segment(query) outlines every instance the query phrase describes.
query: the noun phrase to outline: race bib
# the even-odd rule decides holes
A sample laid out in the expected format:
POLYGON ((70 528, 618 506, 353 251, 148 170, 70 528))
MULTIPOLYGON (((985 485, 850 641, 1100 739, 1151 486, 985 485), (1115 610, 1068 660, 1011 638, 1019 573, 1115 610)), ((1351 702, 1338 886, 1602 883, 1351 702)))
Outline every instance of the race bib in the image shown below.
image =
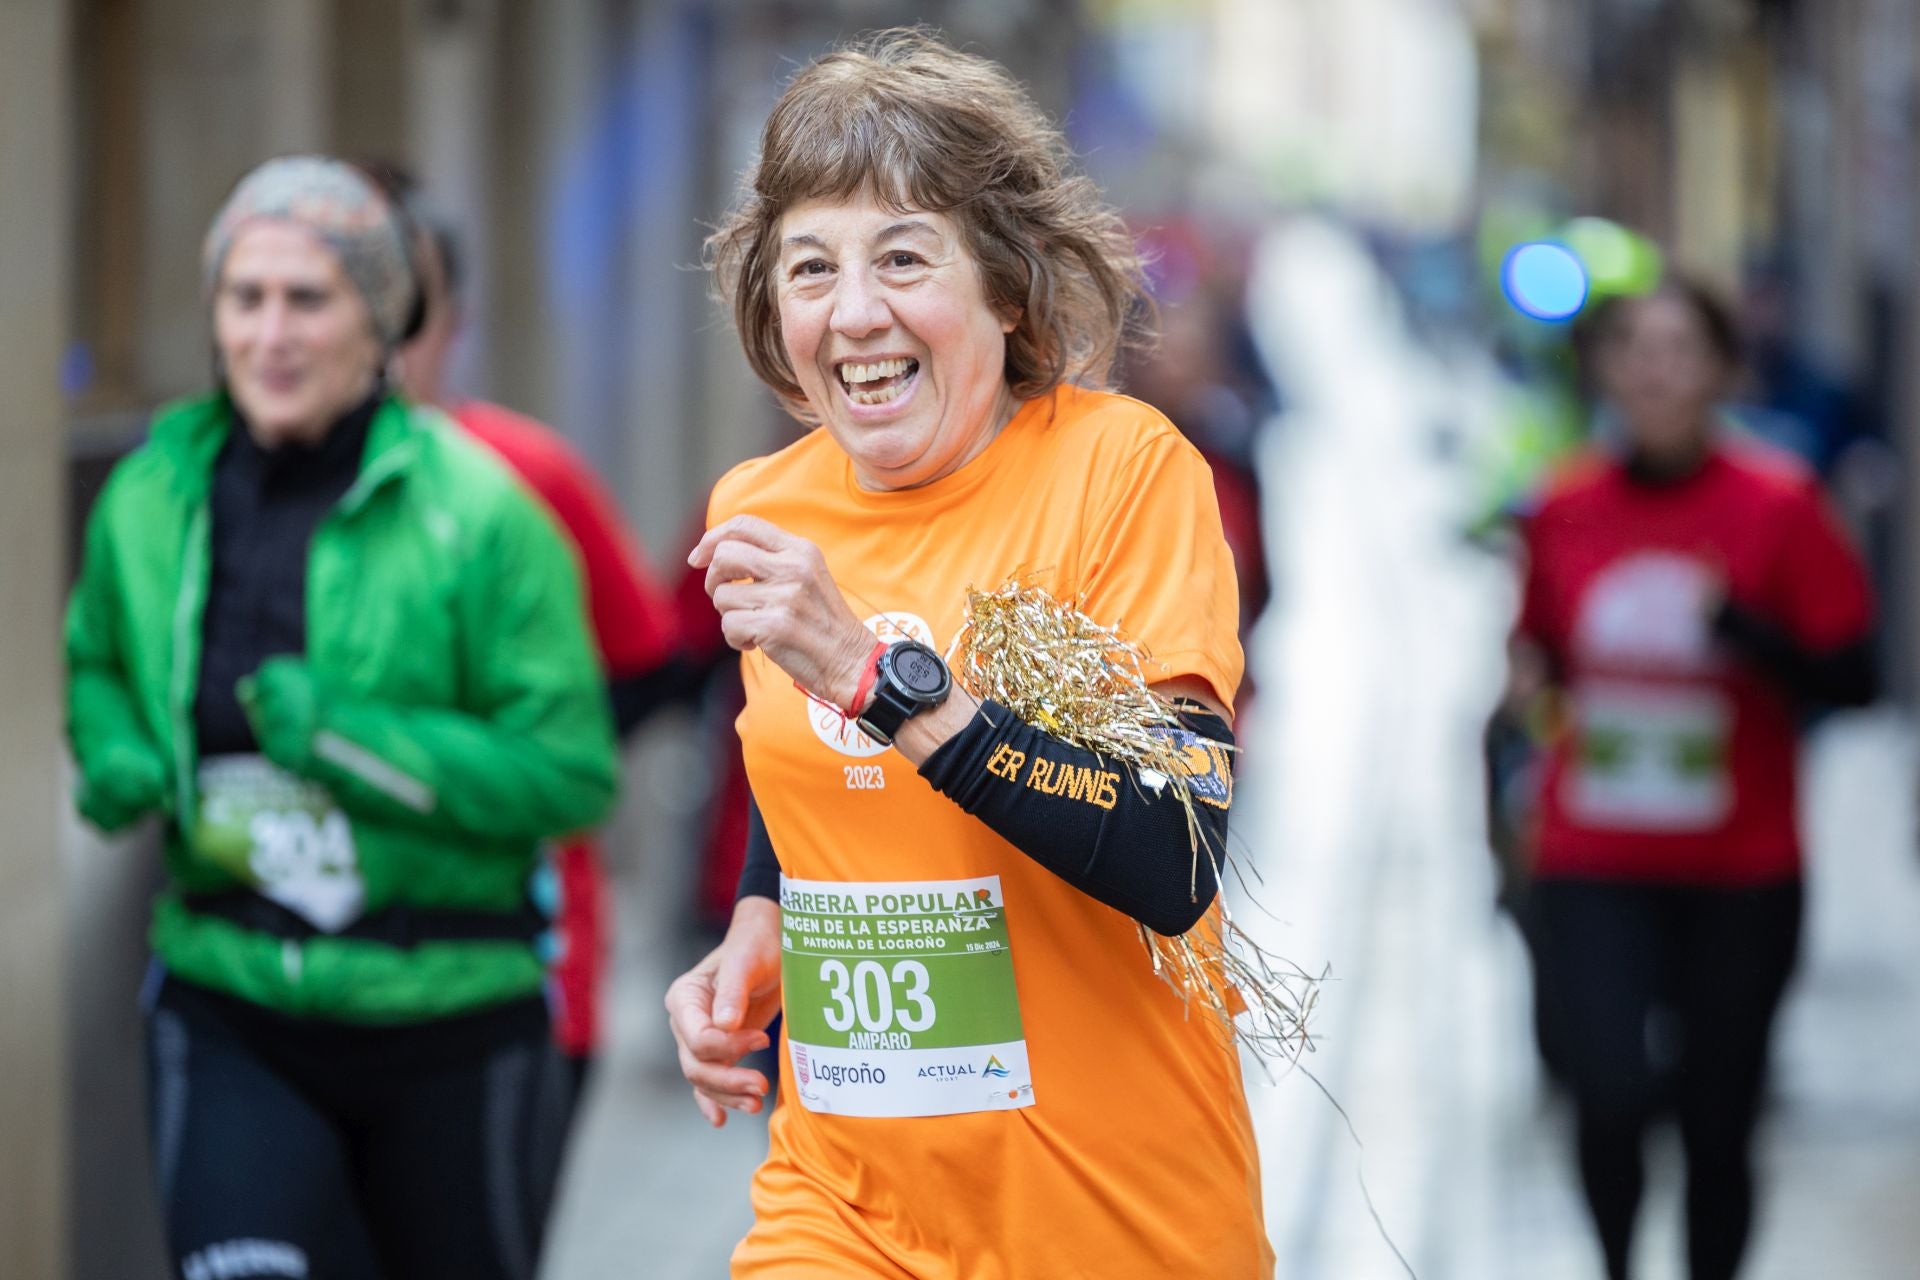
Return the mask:
POLYGON ((1586 826, 1646 832, 1692 832, 1716 828, 1728 817, 1733 797, 1727 760, 1733 715, 1727 699, 1713 690, 1685 689, 1620 682, 1594 682, 1581 686, 1574 695, 1574 752, 1563 795, 1570 815, 1586 826))
POLYGON ((795 1092, 808 1111, 872 1117, 935 1116, 1030 1107, 1034 1095, 1012 965, 1004 902, 999 877, 917 882, 834 882, 782 879, 783 1005, 795 1092))
POLYGON ((361 916, 366 894, 349 822, 324 787, 286 772, 258 755, 225 755, 206 758, 198 772, 200 810, 193 836, 195 851, 325 932, 337 932, 361 916))

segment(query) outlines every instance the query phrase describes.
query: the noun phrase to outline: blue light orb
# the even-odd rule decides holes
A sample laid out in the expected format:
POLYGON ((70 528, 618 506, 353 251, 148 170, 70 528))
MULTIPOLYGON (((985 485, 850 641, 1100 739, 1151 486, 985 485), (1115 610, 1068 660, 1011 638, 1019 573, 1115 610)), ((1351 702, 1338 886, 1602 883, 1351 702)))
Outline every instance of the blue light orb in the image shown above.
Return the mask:
POLYGON ((1502 289, 1509 302, 1523 314, 1544 321, 1563 321, 1577 314, 1586 300, 1589 290, 1588 274, 1579 257, 1564 245, 1549 241, 1536 241, 1517 245, 1508 252, 1501 269, 1502 289))

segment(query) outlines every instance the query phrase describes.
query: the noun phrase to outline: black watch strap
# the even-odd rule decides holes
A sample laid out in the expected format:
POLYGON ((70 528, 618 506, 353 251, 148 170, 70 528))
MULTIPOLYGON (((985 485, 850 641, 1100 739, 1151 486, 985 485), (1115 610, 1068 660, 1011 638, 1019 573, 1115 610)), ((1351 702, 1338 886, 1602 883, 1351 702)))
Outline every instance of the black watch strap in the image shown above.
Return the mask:
POLYGON ((914 714, 943 703, 951 690, 951 679, 944 662, 934 650, 916 641, 906 640, 897 643, 879 657, 872 702, 856 719, 857 726, 875 741, 890 746, 902 725, 914 714))
POLYGON ((920 708, 918 704, 907 701, 895 690, 890 689, 884 682, 877 682, 872 701, 856 722, 859 728, 874 740, 886 745, 891 745, 900 728, 911 715, 920 708))

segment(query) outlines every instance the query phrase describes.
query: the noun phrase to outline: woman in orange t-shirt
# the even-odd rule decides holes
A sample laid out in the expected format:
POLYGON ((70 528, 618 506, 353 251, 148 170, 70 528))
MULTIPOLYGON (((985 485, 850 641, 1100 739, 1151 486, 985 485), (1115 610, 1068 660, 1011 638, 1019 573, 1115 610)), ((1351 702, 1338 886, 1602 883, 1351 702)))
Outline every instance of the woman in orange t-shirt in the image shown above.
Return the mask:
POLYGON ((747 704, 739 723, 755 803, 749 864, 728 935, 666 998, 683 1068, 709 1121, 761 1109, 769 1082, 737 1061, 765 1045, 778 1010, 786 1088, 753 1189, 755 1224, 732 1258, 735 1277, 1012 1277, 1268 1277, 1257 1156, 1232 1037, 1153 973, 1138 931, 1183 935, 1212 912, 1217 878, 1194 860, 1185 810, 1160 777, 1071 746, 952 683, 941 656, 961 626, 967 591, 1023 576, 1127 634, 1151 654, 1152 682, 1182 714, 1168 736, 1203 765, 1191 788, 1208 840, 1224 840, 1232 786, 1222 750, 1242 669, 1234 573, 1206 463, 1157 411, 1098 388, 1141 301, 1140 268, 1120 220, 1068 166, 1064 141, 1002 69, 916 33, 890 33, 823 57, 796 76, 773 111, 742 199, 710 246, 752 368, 813 431, 780 453, 741 465, 715 487, 708 532, 694 551, 730 643, 742 651, 747 704))

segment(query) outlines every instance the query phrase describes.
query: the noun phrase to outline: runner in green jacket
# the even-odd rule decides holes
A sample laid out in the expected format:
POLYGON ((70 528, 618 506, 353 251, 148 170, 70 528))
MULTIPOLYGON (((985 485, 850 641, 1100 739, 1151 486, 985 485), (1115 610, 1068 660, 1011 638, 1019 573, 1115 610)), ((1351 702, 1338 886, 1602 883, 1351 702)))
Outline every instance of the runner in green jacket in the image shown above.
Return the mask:
MULTIPOLYGON (((262 746, 275 765, 324 787, 346 818, 358 864, 339 873, 362 880, 366 914, 394 906, 512 912, 522 909, 540 838, 590 826, 605 817, 615 791, 614 759, 597 662, 586 638, 573 561, 545 516, 503 469, 438 414, 386 398, 375 413, 356 481, 313 534, 308 559, 306 659, 272 659, 256 679, 310 705, 262 746)), ((80 770, 80 810, 104 828, 117 829, 149 809, 165 811, 169 887, 156 906, 153 945, 173 974, 287 1012, 365 1023, 437 1017, 537 991, 543 973, 530 945, 513 941, 437 942, 408 949, 322 932, 298 947, 191 908, 196 896, 258 884, 231 827, 208 819, 198 787, 191 716, 200 661, 199 615, 209 587, 209 474, 233 421, 230 402, 218 395, 163 409, 147 444, 117 468, 90 518, 83 572, 69 611, 70 730, 80 770)))
POLYGON ((160 411, 147 443, 116 468, 93 510, 67 628, 70 722, 81 813, 107 831, 162 814, 168 884, 156 903, 151 937, 163 978, 151 1019, 154 1143, 175 1265, 182 1274, 226 1274, 260 1248, 317 1275, 530 1275, 549 1194, 566 1088, 548 1040, 529 884, 542 840, 599 823, 615 798, 616 764, 609 717, 572 558, 548 517, 500 464, 437 413, 388 396, 381 374, 415 295, 404 233, 379 195, 347 165, 310 157, 270 162, 241 183, 207 240, 222 388, 160 411), (273 1154, 256 1169, 236 1154, 252 1146, 273 1154))

